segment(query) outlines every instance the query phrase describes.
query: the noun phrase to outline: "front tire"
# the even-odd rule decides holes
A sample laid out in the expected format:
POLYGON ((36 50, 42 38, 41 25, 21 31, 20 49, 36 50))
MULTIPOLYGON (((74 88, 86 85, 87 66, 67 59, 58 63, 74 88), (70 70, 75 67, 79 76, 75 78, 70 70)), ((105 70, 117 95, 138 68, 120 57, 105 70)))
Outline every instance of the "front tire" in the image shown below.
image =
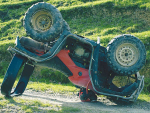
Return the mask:
POLYGON ((33 39, 42 42, 53 41, 57 38, 58 38, 62 30, 63 23, 63 19, 61 14, 53 5, 43 2, 39 2, 39 3, 32 5, 28 10, 25 15, 24 20, 24 27, 26 31, 26 33, 33 39))
POLYGON ((107 62, 110 67, 116 74, 126 76, 134 74, 140 70, 143 66, 145 64, 146 58, 146 52, 144 44, 137 38, 131 35, 121 35, 111 40, 107 47, 107 62))

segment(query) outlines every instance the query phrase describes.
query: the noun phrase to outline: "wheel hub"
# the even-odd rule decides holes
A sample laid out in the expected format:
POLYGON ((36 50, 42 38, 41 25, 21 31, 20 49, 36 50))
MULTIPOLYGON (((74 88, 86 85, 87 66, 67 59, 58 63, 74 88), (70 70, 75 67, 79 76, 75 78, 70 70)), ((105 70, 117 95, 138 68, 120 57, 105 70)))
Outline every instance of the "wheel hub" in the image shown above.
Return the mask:
POLYGON ((48 30, 48 28, 49 30, 52 24, 52 21, 51 14, 48 12, 44 10, 40 10, 36 12, 32 17, 32 18, 31 22, 34 29, 39 31, 40 32, 44 32, 48 30))
POLYGON ((42 21, 41 24, 43 25, 47 22, 44 21, 42 21))
POLYGON ((140 52, 136 49, 135 45, 134 45, 130 43, 123 43, 125 44, 121 44, 116 51, 116 59, 120 65, 121 64, 123 66, 127 66, 128 67, 134 65, 138 59, 139 53, 140 52))

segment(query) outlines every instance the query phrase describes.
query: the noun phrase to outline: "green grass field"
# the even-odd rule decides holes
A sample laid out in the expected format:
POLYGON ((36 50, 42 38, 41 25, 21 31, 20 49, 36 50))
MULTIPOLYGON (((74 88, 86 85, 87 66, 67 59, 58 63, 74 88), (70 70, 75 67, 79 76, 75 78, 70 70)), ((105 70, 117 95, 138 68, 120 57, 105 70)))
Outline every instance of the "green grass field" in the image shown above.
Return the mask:
MULTIPOLYGON (((24 28, 23 27, 23 20, 25 13, 30 6, 38 1, 43 1, 52 4, 58 8, 62 14, 63 18, 67 21, 71 29, 72 33, 81 35, 88 38, 96 41, 98 35, 101 39, 101 45, 106 47, 109 41, 116 36, 122 34, 130 34, 134 35, 140 39, 141 39, 144 44, 146 48, 147 54, 147 62, 144 68, 140 71, 142 75, 145 75, 146 80, 145 89, 146 92, 150 86, 148 77, 149 77, 150 70, 149 65, 150 67, 150 27, 149 29, 150 23, 150 4, 149 0, 52 0, 1 0, 0 3, 0 60, 0 74, 1 78, 3 78, 9 64, 11 57, 7 50, 10 45, 13 46, 17 36, 27 36, 24 28)), ((51 74, 57 74, 57 72, 53 73, 47 70, 42 70, 37 72, 41 78, 42 75, 47 76, 51 74), (47 75, 44 73, 49 73, 47 75)), ((61 82, 68 82, 66 79, 62 78, 61 82)))
POLYGON ((76 112, 80 112, 80 109, 75 107, 69 107, 68 109, 68 106, 64 106, 50 103, 48 101, 44 102, 42 100, 30 99, 25 98, 25 99, 20 97, 8 98, 5 97, 0 94, 0 106, 1 112, 6 112, 11 113, 9 112, 29 113, 35 113, 39 112, 40 113, 40 112, 49 113, 65 113, 76 112))

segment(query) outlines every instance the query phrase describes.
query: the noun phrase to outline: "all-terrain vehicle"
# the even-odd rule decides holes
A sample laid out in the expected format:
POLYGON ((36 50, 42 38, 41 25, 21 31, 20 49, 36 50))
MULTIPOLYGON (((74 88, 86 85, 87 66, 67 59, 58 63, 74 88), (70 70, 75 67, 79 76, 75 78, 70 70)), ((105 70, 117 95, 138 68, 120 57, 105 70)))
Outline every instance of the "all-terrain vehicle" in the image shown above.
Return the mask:
POLYGON ((55 69, 65 74, 72 83, 76 85, 80 89, 79 96, 82 101, 92 101, 97 99, 97 95, 105 95, 111 97, 128 101, 135 101, 142 90, 144 86, 144 76, 140 76, 138 71, 142 68, 145 63, 146 57, 146 51, 143 43, 139 39, 134 36, 125 34, 117 36, 111 40, 106 48, 100 45, 100 39, 98 38, 97 42, 75 34, 72 34, 68 25, 66 21, 62 17, 61 13, 52 5, 44 2, 40 2, 31 6, 28 10, 25 15, 23 24, 26 32, 31 38, 27 38, 22 36, 21 38, 17 37, 16 40, 16 47, 9 47, 8 49, 13 56, 12 60, 9 66, 1 86, 1 94, 8 96, 12 96, 21 95, 24 91, 28 83, 30 77, 36 65, 37 66, 42 66, 55 69), (14 83, 17 75, 22 66, 24 66, 23 72, 17 85, 13 92, 11 92, 14 83), (118 85, 117 83, 121 82, 121 85, 118 85))

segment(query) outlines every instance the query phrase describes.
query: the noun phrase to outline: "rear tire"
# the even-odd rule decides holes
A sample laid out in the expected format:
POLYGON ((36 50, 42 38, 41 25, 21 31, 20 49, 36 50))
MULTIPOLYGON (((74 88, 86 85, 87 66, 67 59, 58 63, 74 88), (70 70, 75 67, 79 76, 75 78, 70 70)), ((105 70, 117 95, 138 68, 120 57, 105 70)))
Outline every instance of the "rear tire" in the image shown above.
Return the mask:
POLYGON ((107 47, 107 62, 110 67, 116 74, 126 76, 134 74, 140 70, 143 66, 145 64, 146 58, 146 52, 144 44, 137 38, 131 35, 121 35, 111 40, 107 47))
POLYGON ((63 19, 61 13, 52 5, 47 3, 41 2, 38 3, 33 5, 28 9, 28 10, 25 15, 24 20, 24 27, 26 31, 26 32, 32 39, 43 42, 52 41, 54 41, 60 34, 62 30, 63 23, 63 19))

